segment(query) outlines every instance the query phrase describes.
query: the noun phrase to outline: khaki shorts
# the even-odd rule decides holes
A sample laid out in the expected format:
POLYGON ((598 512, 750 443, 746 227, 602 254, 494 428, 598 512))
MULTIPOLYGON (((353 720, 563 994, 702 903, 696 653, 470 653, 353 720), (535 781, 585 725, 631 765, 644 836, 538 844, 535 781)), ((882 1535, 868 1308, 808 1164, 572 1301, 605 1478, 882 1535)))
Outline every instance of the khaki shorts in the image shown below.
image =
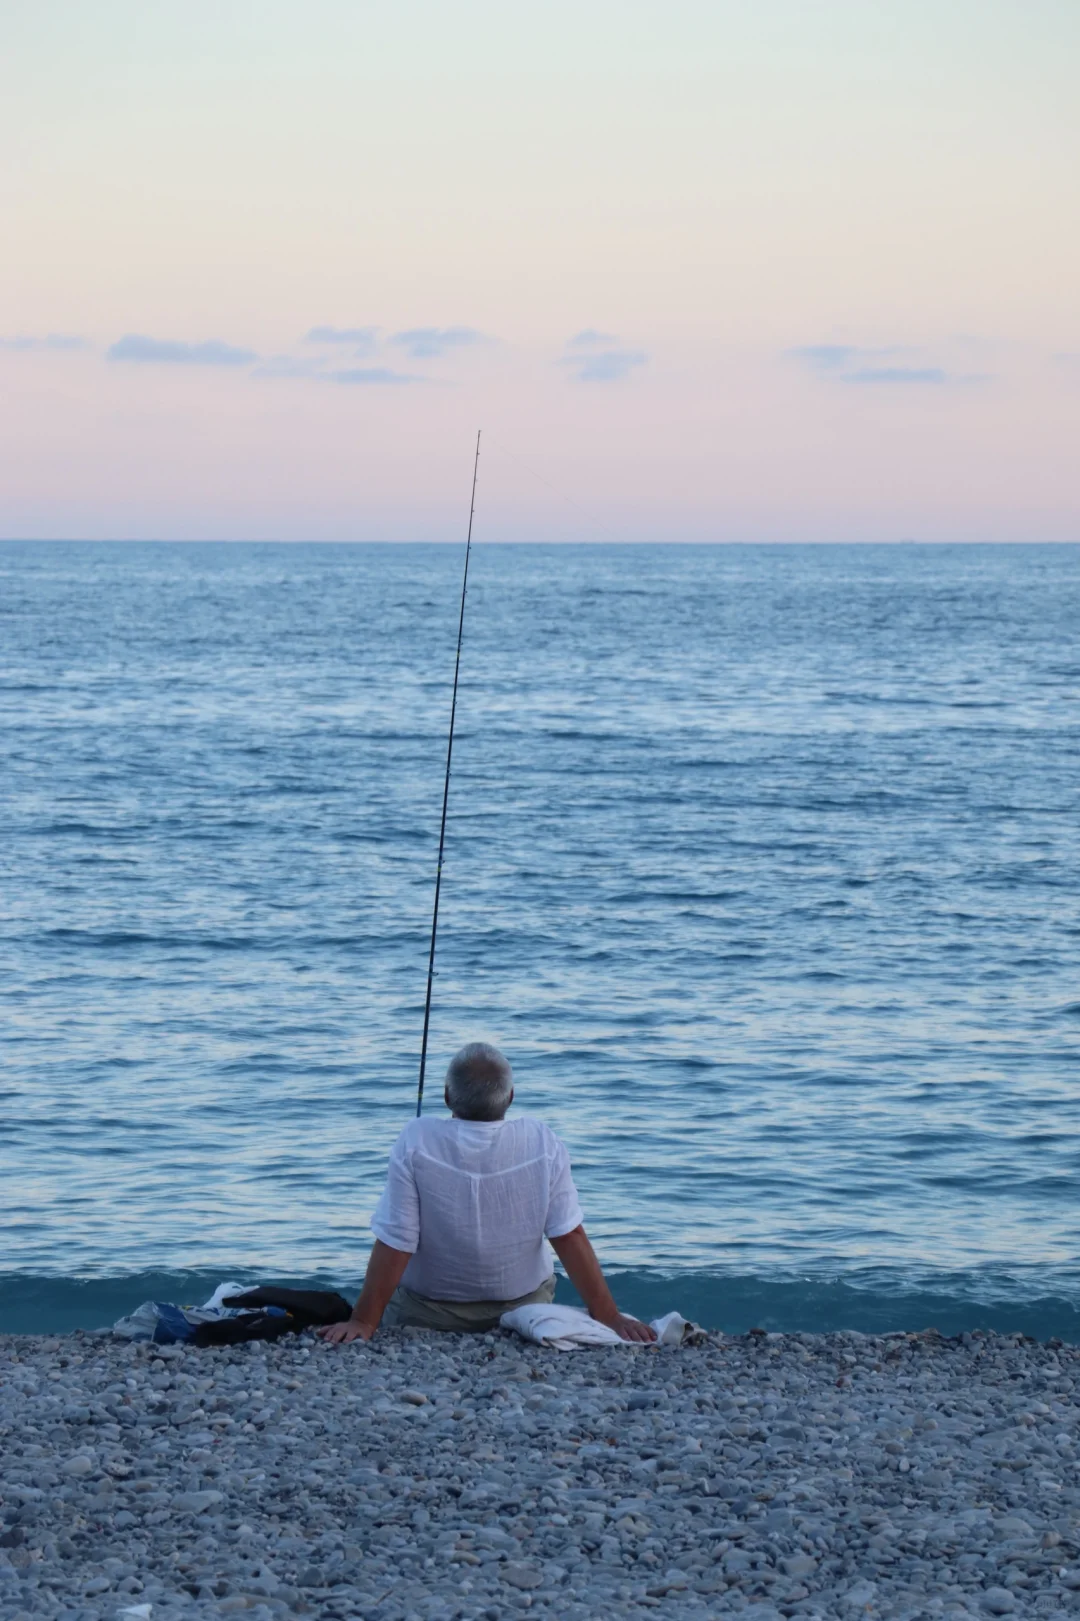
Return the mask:
POLYGON ((498 1326, 500 1317, 506 1312, 527 1304, 548 1304, 554 1299, 555 1279, 553 1274, 533 1292, 516 1299, 500 1301, 463 1302, 432 1299, 418 1294, 401 1285, 396 1289, 383 1315, 382 1325, 388 1327, 410 1326, 445 1331, 483 1333, 498 1326))

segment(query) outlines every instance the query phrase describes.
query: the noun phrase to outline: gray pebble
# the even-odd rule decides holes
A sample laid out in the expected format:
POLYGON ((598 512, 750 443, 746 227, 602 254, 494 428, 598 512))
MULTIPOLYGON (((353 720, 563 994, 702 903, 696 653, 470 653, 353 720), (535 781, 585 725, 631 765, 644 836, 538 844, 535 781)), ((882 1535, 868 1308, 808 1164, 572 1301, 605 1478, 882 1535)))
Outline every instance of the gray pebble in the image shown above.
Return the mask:
POLYGON ((65 1459, 61 1464, 62 1473, 76 1478, 90 1476, 94 1471, 96 1466, 92 1458, 84 1454, 80 1454, 65 1459))

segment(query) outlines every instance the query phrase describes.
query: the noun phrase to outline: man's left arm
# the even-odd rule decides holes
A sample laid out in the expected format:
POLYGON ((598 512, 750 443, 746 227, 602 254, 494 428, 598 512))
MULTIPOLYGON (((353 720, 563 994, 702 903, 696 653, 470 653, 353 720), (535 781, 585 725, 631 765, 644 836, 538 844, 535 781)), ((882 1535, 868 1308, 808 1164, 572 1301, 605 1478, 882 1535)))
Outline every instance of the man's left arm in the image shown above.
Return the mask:
POLYGON ((650 1343, 657 1338, 652 1326, 619 1312, 594 1251, 583 1226, 579 1225, 569 1233, 549 1236, 549 1241, 563 1265, 571 1282, 579 1293, 591 1317, 613 1329, 623 1340, 650 1343))
POLYGON ((398 1250, 376 1238, 371 1252, 362 1291, 348 1320, 321 1328, 316 1332, 328 1343, 339 1344, 358 1339, 369 1341, 378 1327, 389 1300, 400 1282, 411 1256, 411 1252, 398 1250))
POLYGON ((544 1233, 592 1317, 610 1327, 624 1340, 646 1342, 654 1341, 656 1336, 651 1327, 623 1314, 618 1310, 591 1244, 585 1232, 580 1204, 572 1176, 568 1152, 564 1144, 554 1138, 548 1215, 544 1233))

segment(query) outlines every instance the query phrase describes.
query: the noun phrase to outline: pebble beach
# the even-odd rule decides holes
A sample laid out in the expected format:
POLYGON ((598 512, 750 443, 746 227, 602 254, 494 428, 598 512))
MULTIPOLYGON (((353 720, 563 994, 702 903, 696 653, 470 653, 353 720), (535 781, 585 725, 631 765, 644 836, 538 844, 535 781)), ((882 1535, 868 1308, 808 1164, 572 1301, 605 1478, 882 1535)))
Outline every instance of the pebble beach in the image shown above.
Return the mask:
POLYGON ((90 1334, 0 1339, 0 1616, 100 1621, 243 1615, 259 1621, 294 1615, 433 1621, 539 1613, 562 1619, 628 1615, 790 1617, 1036 1616, 1060 1620, 1080 1614, 1080 1479, 1077 1464, 1080 1347, 991 1335, 713 1335, 695 1347, 556 1352, 524 1344, 506 1333, 452 1338, 408 1330, 381 1332, 370 1345, 329 1348, 310 1337, 213 1351, 129 1344, 90 1334))

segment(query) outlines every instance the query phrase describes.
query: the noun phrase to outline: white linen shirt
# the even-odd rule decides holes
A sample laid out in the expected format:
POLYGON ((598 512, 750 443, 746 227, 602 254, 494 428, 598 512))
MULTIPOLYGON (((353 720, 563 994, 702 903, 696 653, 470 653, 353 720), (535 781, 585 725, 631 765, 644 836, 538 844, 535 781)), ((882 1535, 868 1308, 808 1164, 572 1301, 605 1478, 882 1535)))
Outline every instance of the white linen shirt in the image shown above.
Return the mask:
POLYGON ((391 1247, 412 1254, 401 1281, 407 1288, 430 1298, 452 1301, 507 1301, 532 1293, 554 1272, 544 1239, 572 1232, 583 1220, 566 1147, 542 1121, 525 1115, 492 1123, 433 1116, 413 1120, 401 1133, 391 1151, 387 1183, 370 1223, 375 1236, 391 1247))

